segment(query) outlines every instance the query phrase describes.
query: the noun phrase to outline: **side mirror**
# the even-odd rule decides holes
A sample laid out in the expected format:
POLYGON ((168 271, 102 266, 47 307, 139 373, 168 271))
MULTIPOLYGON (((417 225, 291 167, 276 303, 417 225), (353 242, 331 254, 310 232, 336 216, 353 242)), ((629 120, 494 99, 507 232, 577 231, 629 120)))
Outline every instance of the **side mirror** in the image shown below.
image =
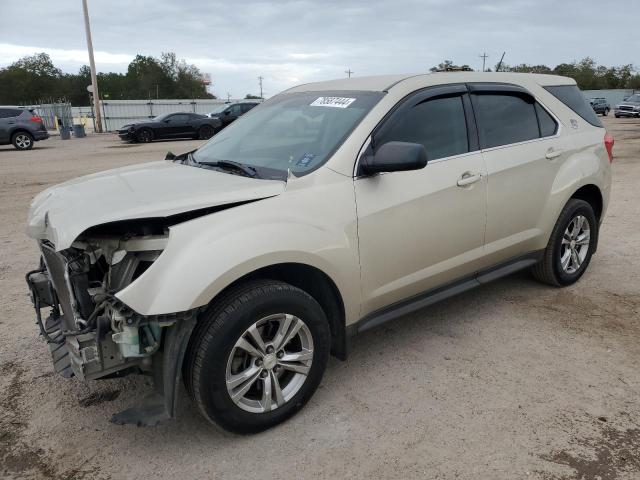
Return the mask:
POLYGON ((376 150, 375 155, 366 157, 361 165, 361 169, 364 174, 372 174, 385 172, 405 171, 423 169, 427 164, 427 153, 425 147, 421 144, 405 142, 392 141, 384 144, 376 150))
POLYGON ((229 110, 225 110, 224 113, 225 116, 230 115, 231 112, 229 110))

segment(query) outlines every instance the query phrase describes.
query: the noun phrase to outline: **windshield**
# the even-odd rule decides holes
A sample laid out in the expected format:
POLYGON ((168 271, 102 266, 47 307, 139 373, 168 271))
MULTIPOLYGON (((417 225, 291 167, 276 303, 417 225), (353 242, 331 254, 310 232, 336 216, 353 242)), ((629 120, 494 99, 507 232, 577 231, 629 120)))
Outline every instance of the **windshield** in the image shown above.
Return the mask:
POLYGON ((254 168, 260 178, 286 178, 289 170, 296 176, 304 175, 320 167, 342 143, 360 121, 383 96, 381 92, 341 91, 324 91, 281 94, 256 107, 216 135, 192 155, 195 162, 208 163, 227 161, 239 163, 254 168))
POLYGON ((229 105, 230 104, 223 104, 221 105, 215 106, 210 112, 210 114, 215 114, 220 113, 226 109, 229 105))
POLYGON ((634 94, 627 98, 625 101, 637 103, 640 103, 640 94, 634 94))

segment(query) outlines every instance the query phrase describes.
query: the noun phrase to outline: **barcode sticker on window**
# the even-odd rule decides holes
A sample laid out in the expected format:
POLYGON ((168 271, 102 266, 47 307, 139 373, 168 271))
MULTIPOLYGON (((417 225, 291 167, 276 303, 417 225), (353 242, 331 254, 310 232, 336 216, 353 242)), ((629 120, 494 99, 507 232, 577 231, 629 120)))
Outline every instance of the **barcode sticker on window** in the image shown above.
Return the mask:
POLYGON ((312 106, 318 106, 340 108, 346 108, 352 103, 356 100, 356 98, 334 97, 320 97, 310 104, 312 106))

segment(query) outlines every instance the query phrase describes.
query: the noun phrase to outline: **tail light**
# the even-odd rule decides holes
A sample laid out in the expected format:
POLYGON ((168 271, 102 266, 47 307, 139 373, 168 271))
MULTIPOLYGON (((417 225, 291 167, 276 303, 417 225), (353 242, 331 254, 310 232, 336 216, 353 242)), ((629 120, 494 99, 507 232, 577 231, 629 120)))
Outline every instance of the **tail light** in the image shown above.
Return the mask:
POLYGON ((604 137, 604 142, 609 158, 610 164, 613 160, 613 154, 614 140, 613 136, 609 133, 607 132, 604 137))
POLYGON ((36 115, 33 115, 30 119, 31 122, 40 123, 44 122, 43 121, 41 117, 36 115))

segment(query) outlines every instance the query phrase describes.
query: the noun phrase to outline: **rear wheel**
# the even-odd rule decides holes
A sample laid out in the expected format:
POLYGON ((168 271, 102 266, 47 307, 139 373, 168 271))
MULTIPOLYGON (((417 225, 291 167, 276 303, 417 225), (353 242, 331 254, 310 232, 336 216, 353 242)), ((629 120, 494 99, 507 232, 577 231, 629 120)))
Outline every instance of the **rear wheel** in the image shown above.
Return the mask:
POLYGON ((11 141, 14 147, 19 150, 28 150, 32 148, 34 143, 34 139, 32 135, 27 132, 20 131, 15 133, 12 137, 11 141))
POLYGON ((204 125, 199 128, 198 133, 198 138, 201 139, 207 139, 211 138, 214 134, 215 132, 213 127, 209 125, 204 125))
POLYGON ((191 340, 185 361, 185 382, 201 413, 209 420, 232 432, 245 433, 261 431, 284 421, 300 410, 313 394, 321 381, 329 355, 330 333, 327 319, 320 305, 304 291, 283 282, 259 279, 232 289, 205 312, 191 340))
POLYGON ((137 133, 136 138, 138 142, 143 143, 148 143, 152 142, 154 138, 154 134, 152 130, 148 128, 144 128, 137 133))
POLYGON ((564 208, 557 221, 541 261, 533 267, 532 272, 537 279, 545 283, 556 286, 566 286, 575 283, 584 273, 589 264, 597 243, 598 233, 598 224, 593 209, 589 203, 578 199, 571 199, 564 208))

